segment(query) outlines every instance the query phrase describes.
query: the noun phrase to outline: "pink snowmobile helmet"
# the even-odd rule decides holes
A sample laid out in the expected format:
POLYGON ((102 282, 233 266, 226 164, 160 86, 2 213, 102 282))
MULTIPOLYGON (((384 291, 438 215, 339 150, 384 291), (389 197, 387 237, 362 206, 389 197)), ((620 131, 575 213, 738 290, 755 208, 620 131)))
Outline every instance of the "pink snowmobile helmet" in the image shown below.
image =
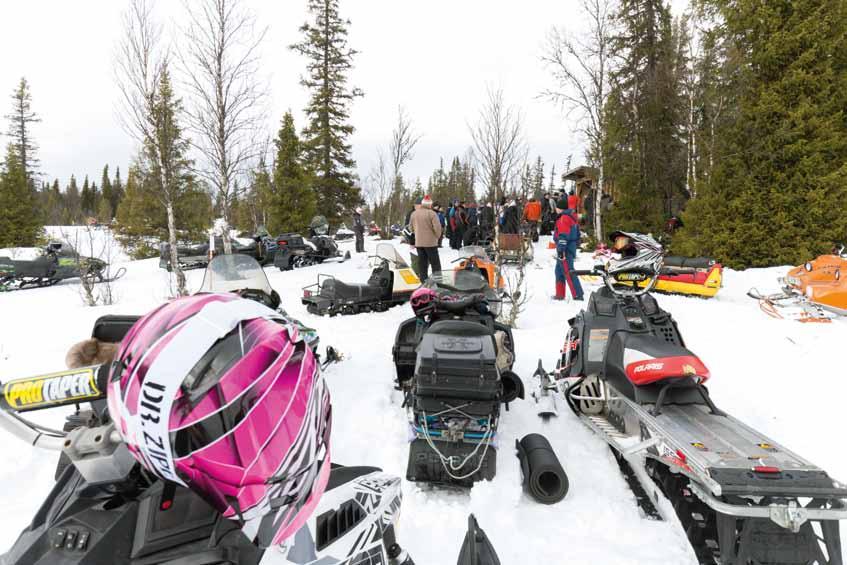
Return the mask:
POLYGON ((433 305, 437 297, 437 294, 432 288, 420 287, 413 292, 410 300, 413 311, 417 315, 425 314, 433 305))
POLYGON ((325 489, 330 473, 331 400, 312 351, 277 312, 255 302, 229 294, 203 294, 173 300, 141 318, 126 335, 112 366, 107 393, 109 410, 122 437, 139 463, 154 475, 193 490, 225 517, 242 521, 244 532, 264 547, 280 543, 300 529, 314 510, 325 489))

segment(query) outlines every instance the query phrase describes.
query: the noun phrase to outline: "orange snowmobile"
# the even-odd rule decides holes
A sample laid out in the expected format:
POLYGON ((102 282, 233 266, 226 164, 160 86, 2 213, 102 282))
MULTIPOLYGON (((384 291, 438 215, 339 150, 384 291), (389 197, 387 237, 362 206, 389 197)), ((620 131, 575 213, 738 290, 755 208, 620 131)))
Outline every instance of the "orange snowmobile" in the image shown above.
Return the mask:
POLYGON ((816 321, 829 322, 833 315, 847 316, 847 254, 843 245, 837 254, 822 255, 815 259, 790 270, 786 277, 780 279, 784 292, 763 297, 756 289, 749 290, 748 295, 758 300, 763 311, 774 317, 781 318, 786 317, 776 309, 794 306, 800 308, 799 316, 791 316, 805 322, 816 321))
POLYGON ((505 286, 505 281, 501 274, 497 265, 488 255, 482 246, 464 246, 460 251, 460 257, 452 262, 459 263, 454 269, 455 271, 464 270, 475 270, 481 273, 486 279, 490 287, 495 290, 503 290, 505 286))

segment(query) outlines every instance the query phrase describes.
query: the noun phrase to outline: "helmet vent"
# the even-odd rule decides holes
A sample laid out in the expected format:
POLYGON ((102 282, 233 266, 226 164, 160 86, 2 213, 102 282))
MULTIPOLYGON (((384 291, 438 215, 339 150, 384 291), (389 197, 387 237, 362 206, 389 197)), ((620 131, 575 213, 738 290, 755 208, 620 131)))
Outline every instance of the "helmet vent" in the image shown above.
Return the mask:
POLYGON ((342 504, 337 510, 331 510, 320 515, 316 521, 316 545, 318 551, 322 551, 326 547, 345 535, 359 524, 365 517, 365 513, 361 506, 354 500, 348 500, 342 504))

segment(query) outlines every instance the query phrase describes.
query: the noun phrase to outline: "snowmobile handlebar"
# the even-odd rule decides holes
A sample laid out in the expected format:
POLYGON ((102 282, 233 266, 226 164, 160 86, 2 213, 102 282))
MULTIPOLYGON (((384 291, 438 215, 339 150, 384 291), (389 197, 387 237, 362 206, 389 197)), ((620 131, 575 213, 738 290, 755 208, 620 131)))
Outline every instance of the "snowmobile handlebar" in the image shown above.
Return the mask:
POLYGON ((0 398, 0 411, 15 414, 52 408, 59 406, 77 405, 81 403, 105 399, 108 379, 108 365, 95 365, 12 380, 0 384, 2 391, 0 398))
POLYGON ((25 412, 47 409, 59 406, 77 405, 81 403, 105 399, 108 379, 108 365, 94 365, 85 367, 12 380, 0 384, 0 428, 33 446, 50 450, 61 451, 65 443, 65 433, 26 420, 20 415, 25 412))

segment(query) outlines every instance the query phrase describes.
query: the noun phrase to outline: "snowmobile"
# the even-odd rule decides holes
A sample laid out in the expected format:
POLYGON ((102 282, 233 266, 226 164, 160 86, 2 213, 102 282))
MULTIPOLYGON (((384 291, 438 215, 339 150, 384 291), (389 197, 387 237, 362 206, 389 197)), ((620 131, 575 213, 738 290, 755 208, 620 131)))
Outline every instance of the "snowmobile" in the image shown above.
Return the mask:
POLYGON ((318 216, 312 219, 309 229, 309 237, 305 239, 302 235, 295 233, 287 233, 277 236, 276 241, 278 246, 274 260, 274 265, 283 271, 322 263, 329 260, 340 259, 341 262, 348 260, 351 256, 348 250, 344 255, 340 252, 336 242, 329 234, 329 224, 323 216, 318 216))
POLYGON ((384 311, 393 306, 407 302, 410 298, 413 291, 420 285, 420 281, 391 243, 379 243, 376 247, 376 255, 371 258, 373 270, 366 284, 351 284, 345 283, 329 275, 319 274, 317 283, 303 288, 302 302, 310 313, 320 315, 353 314, 372 311, 384 311))
POLYGON ((479 272, 462 270, 437 273, 429 278, 413 300, 414 318, 401 324, 394 350, 398 371, 398 384, 404 390, 410 428, 412 434, 406 478, 411 481, 470 488, 478 480, 492 480, 496 472, 496 444, 501 405, 523 397, 523 386, 519 377, 510 371, 515 356, 511 331, 495 321, 500 301, 479 272), (415 355, 411 372, 407 355, 415 355))
POLYGON ((779 279, 784 291, 771 295, 762 295, 755 289, 749 290, 748 295, 758 300, 763 311, 775 318, 792 317, 804 322, 828 322, 835 316, 847 316, 847 253, 843 246, 833 254, 824 255, 790 270, 785 278, 779 279), (785 315, 779 311, 784 308, 785 315))
MULTIPOLYGON (((347 467, 333 464, 326 489, 310 519, 292 539, 273 549, 263 549, 252 543, 235 521, 225 519, 193 491, 144 473, 116 432, 105 402, 109 366, 104 364, 4 382, 0 399, 0 427, 35 447, 60 452, 65 465, 59 464, 56 482, 39 510, 8 552, 0 556, 1 565, 89 565, 108 563, 119 565, 252 565, 262 563, 313 565, 328 563, 355 564, 415 565, 411 557, 397 542, 396 530, 402 499, 401 480, 374 467, 347 467), (74 405, 77 411, 68 417, 63 430, 54 430, 25 419, 27 412, 74 405), (48 399, 26 391, 75 391, 48 399), (73 381, 74 387, 55 386, 73 381)), ((460 552, 459 565, 500 565, 494 548, 471 515, 469 529, 460 552)), ((95 323, 92 336, 104 342, 118 343, 138 318, 134 316, 103 316, 95 323)))
POLYGON ((123 267, 113 274, 109 274, 109 264, 98 258, 81 256, 72 249, 66 249, 62 243, 54 242, 43 248, 21 248, 17 250, 18 257, 0 256, 0 291, 4 291, 51 286, 67 279, 78 278, 96 283, 105 282, 112 282, 120 278, 127 272, 123 267))
MULTIPOLYGON (((663 265, 653 290, 662 293, 700 296, 706 298, 714 297, 722 286, 722 278, 723 270, 722 265, 713 259, 704 257, 664 256, 663 265)), ((611 236, 614 243, 611 248, 603 244, 599 245, 594 254, 594 258, 606 261, 611 260, 614 253, 619 251, 618 247, 622 248, 628 246, 632 235, 625 232, 614 232, 611 236)), ((640 287, 650 284, 650 280, 639 283, 640 287)))
MULTIPOLYGON (((241 254, 255 258, 262 266, 273 262, 278 243, 265 232, 260 232, 250 237, 238 237, 231 240, 233 254, 241 254)), ((181 245, 177 247, 179 265, 184 270, 204 268, 208 265, 211 245, 213 244, 215 257, 224 253, 223 237, 216 236, 205 242, 181 245)), ((160 268, 170 271, 170 245, 166 241, 160 245, 160 259, 159 264, 160 268)))
MULTIPOLYGON (((61 451, 68 460, 46 500, 30 524, 0 561, 5 565, 113 563, 139 565, 187 563, 248 565, 260 563, 267 552, 269 561, 295 564, 328 563, 377 563, 412 565, 412 561, 396 542, 396 525, 402 497, 400 480, 373 467, 333 467, 325 493, 307 524, 291 540, 277 550, 263 550, 252 543, 233 520, 224 519, 191 490, 166 482, 143 472, 118 436, 104 404, 108 366, 93 366, 4 383, 1 401, 0 426, 36 447, 61 451), (49 429, 24 419, 20 413, 76 404, 92 403, 69 417, 64 431, 49 429), (47 400, 18 392, 45 386, 61 379, 78 381, 77 395, 47 400)), ((93 335, 102 340, 119 341, 134 322, 106 315, 96 322, 93 335)))
POLYGON ((662 249, 650 236, 632 234, 634 251, 593 270, 606 284, 592 294, 587 307, 571 320, 557 369, 551 374, 540 369, 538 389, 563 387, 564 400, 582 422, 609 444, 643 512, 650 518, 669 519, 672 511, 680 521, 700 563, 730 565, 771 564, 842 564, 838 520, 847 518, 847 486, 832 479, 823 470, 719 409, 711 398, 705 384, 711 374, 701 360, 686 347, 673 316, 662 309, 649 292, 651 283, 642 288, 639 283, 656 280, 662 266, 662 249), (671 504, 659 503, 661 497, 671 504))
POLYGON ((340 360, 339 353, 331 346, 327 347, 322 361, 318 349, 320 340, 316 330, 305 325, 297 319, 289 315, 282 306, 279 294, 271 287, 264 270, 260 264, 250 256, 233 254, 235 255, 221 255, 214 257, 207 267, 198 293, 234 293, 244 298, 256 301, 276 311, 298 329, 298 333, 310 347, 321 364, 322 368, 326 368, 329 364, 340 360))
POLYGON ((486 279, 491 288, 498 291, 502 291, 505 286, 505 281, 500 272, 497 266, 491 259, 483 247, 478 245, 466 246, 461 249, 459 253, 459 258, 452 262, 459 263, 453 270, 475 270, 481 273, 486 279))
POLYGON ((342 224, 336 231, 334 238, 337 241, 350 240, 355 237, 355 232, 347 228, 346 224, 342 224))

